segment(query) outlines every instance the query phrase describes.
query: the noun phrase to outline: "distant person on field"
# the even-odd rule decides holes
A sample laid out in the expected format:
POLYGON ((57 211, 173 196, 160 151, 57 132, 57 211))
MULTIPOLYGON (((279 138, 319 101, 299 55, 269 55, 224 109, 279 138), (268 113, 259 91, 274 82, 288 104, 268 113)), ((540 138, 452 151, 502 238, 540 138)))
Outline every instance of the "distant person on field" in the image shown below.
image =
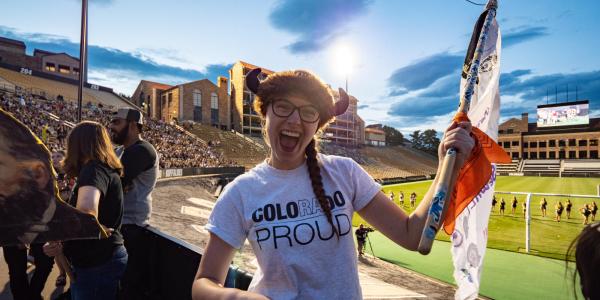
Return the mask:
POLYGON ((567 199, 566 204, 566 213, 567 219, 570 219, 570 215, 572 207, 572 203, 571 203, 570 199, 567 199))
POLYGON ((399 202, 401 206, 404 206, 404 193, 401 191, 399 195, 399 202))
POLYGON ((540 205, 542 217, 544 217, 546 216, 547 204, 546 198, 545 197, 540 201, 540 205))
POLYGON ((495 209, 495 207, 497 203, 496 197, 497 196, 493 195, 492 204, 492 211, 496 210, 495 209))
POLYGON ((411 208, 414 208, 415 206, 417 195, 415 192, 412 192, 410 196, 410 204, 411 208))
POLYGON ((591 207, 591 220, 592 222, 595 221, 595 216, 597 212, 598 208, 596 203, 594 202, 596 201, 592 202, 591 207))
POLYGON ((523 213, 523 217, 526 218, 527 208, 527 207, 525 200, 522 204, 523 213))
POLYGON ((390 191, 389 196, 391 201, 394 202, 394 196, 395 196, 393 192, 394 191, 390 191))
POLYGON ((556 221, 559 222, 560 222, 562 213, 564 208, 563 204, 559 201, 555 206, 556 216, 556 221))
POLYGON ((591 210, 589 204, 585 204, 580 210, 581 215, 582 214, 584 220, 583 223, 585 225, 589 224, 588 223, 589 217, 591 214, 591 210))
POLYGON ((576 296, 576 289, 580 288, 584 299, 600 299, 600 274, 600 223, 592 223, 584 228, 575 240, 570 244, 566 257, 573 256, 573 250, 575 258, 576 268, 573 272, 573 292, 576 296), (580 277, 579 283, 579 287, 575 284, 577 275, 580 277))
POLYGON ((518 202, 518 201, 516 197, 517 196, 514 196, 512 202, 512 206, 511 204, 512 210, 511 210, 513 217, 515 214, 516 209, 518 202))
POLYGON ((500 206, 500 211, 499 211, 502 216, 504 216, 505 211, 505 207, 506 203, 503 197, 501 197, 500 206))

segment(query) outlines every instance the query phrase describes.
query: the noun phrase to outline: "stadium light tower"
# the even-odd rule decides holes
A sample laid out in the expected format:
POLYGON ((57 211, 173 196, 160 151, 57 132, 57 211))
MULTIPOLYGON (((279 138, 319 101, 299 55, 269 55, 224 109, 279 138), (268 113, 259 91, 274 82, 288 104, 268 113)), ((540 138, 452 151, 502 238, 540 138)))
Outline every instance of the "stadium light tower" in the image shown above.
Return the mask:
POLYGON ((87 80, 87 32, 88 32, 87 28, 88 24, 87 20, 88 14, 88 0, 82 0, 81 30, 80 48, 79 65, 79 76, 78 99, 78 108, 77 121, 80 122, 82 117, 82 102, 84 82, 87 80))

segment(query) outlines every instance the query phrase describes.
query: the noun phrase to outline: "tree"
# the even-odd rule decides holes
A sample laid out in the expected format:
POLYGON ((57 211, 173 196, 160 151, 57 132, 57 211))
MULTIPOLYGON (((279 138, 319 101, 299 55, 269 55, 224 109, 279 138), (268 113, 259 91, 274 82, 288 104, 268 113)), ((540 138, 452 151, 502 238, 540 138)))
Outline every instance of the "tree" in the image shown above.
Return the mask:
POLYGON ((423 149, 420 149, 427 152, 428 152, 432 154, 437 154, 437 150, 440 143, 440 139, 437 136, 437 132, 433 129, 429 129, 427 130, 426 130, 420 135, 422 144, 423 144, 423 149))
POLYGON ((387 145, 392 146, 403 145, 405 141, 403 136, 401 132, 394 128, 389 126, 383 126, 383 130, 385 133, 386 143, 387 145))
POLYGON ((419 130, 415 130, 410 136, 412 144, 412 147, 419 150, 422 150, 423 144, 421 138, 421 134, 419 130))

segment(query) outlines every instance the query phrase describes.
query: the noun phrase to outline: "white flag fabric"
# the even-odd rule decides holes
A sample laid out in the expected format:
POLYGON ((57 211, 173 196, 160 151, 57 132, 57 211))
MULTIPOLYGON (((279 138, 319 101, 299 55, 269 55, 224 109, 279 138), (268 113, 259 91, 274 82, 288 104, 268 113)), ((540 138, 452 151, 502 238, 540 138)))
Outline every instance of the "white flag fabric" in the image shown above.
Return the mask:
MULTIPOLYGON (((454 299, 477 299, 479 289, 483 263, 487 242, 488 224, 496 177, 495 173, 496 169, 492 164, 492 175, 488 182, 457 218, 456 225, 452 237, 452 252, 454 267, 454 277, 458 287, 454 299)), ((485 45, 478 72, 478 83, 475 87, 468 116, 474 126, 484 132, 491 138, 497 141, 500 104, 499 88, 501 41, 501 36, 495 18, 489 29, 488 38, 485 45)), ((461 81, 461 95, 463 94, 466 80, 464 75, 461 81)))

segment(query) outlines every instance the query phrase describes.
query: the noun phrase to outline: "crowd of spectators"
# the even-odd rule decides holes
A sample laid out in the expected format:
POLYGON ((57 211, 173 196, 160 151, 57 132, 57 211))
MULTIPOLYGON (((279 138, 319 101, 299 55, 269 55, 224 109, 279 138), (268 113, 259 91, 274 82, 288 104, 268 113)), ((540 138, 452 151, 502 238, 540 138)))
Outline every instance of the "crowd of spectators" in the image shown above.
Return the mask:
MULTIPOLYGON (((64 150, 66 138, 70 129, 69 125, 76 123, 77 113, 77 104, 60 99, 56 100, 49 100, 33 94, 0 92, 0 107, 11 113, 31 129, 48 147, 52 151, 64 150)), ((212 167, 236 165, 233 161, 225 159, 222 154, 176 127, 161 121, 146 119, 142 136, 155 147, 160 156, 160 168, 212 167)), ((87 103, 82 110, 82 119, 96 121, 104 125, 108 124, 115 109, 98 104, 87 103)))

